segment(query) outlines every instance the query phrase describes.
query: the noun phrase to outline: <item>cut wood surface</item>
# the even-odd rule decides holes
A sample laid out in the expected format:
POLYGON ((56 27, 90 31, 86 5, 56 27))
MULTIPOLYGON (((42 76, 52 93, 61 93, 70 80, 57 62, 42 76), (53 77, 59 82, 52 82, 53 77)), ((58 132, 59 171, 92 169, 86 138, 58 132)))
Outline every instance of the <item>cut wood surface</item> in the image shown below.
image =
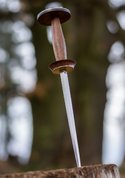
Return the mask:
POLYGON ((79 168, 63 169, 47 171, 38 171, 22 173, 16 173, 12 174, 0 175, 0 178, 120 178, 120 175, 119 170, 117 166, 113 164, 106 165, 102 164, 104 165, 100 165, 84 166, 79 168))

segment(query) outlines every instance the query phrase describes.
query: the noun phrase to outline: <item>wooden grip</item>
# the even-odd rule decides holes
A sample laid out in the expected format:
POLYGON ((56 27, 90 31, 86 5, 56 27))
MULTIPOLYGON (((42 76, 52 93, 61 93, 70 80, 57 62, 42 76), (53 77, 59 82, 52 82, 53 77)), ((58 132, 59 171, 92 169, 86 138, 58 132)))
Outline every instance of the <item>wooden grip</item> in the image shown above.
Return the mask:
POLYGON ((61 25, 60 20, 58 17, 54 17, 56 18, 52 19, 51 23, 52 29, 52 38, 53 48, 56 60, 57 61, 67 59, 67 54, 65 40, 63 34, 61 25))

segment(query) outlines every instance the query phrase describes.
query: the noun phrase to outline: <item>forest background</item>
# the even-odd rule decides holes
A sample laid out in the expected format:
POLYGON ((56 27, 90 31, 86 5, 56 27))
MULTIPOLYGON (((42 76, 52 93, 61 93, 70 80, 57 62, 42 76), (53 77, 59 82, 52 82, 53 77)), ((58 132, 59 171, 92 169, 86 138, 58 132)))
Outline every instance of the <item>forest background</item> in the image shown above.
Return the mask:
POLYGON ((0 0, 0 161, 0 174, 16 172, 76 167, 69 131, 59 75, 54 75, 48 68, 49 64, 55 61, 51 40, 50 27, 46 27, 39 24, 36 18, 39 12, 49 7, 62 6, 71 10, 71 19, 62 25, 67 47, 68 57, 76 61, 76 66, 73 72, 69 74, 69 78, 76 124, 78 138, 82 165, 98 164, 103 163, 116 163, 120 168, 121 172, 125 173, 125 161, 124 157, 125 149, 125 135, 124 131, 125 123, 125 50, 125 0, 118 1, 112 0, 62 0, 55 2, 48 0, 0 0))

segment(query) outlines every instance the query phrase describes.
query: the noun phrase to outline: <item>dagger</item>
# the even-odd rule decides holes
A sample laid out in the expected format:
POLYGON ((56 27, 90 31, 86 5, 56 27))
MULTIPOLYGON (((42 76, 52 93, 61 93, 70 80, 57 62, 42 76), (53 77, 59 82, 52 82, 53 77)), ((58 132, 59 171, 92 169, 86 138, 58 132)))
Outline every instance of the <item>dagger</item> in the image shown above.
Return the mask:
POLYGON ((77 139, 77 135, 76 131, 75 122, 74 116, 72 103, 68 78, 67 72, 68 73, 74 70, 74 67, 76 63, 74 60, 68 59, 67 58, 67 54, 65 40, 63 34, 62 28, 61 27, 61 23, 63 23, 70 19, 71 15, 70 11, 68 9, 60 7, 56 7, 54 8, 50 8, 42 11, 37 15, 37 19, 40 24, 47 26, 51 26, 52 28, 52 40, 53 50, 55 55, 56 61, 49 65, 49 67, 54 74, 60 74, 60 75, 62 86, 63 93, 64 97, 65 105, 67 116, 69 127, 72 143, 77 167, 81 167, 81 163, 80 159, 79 148, 77 139))

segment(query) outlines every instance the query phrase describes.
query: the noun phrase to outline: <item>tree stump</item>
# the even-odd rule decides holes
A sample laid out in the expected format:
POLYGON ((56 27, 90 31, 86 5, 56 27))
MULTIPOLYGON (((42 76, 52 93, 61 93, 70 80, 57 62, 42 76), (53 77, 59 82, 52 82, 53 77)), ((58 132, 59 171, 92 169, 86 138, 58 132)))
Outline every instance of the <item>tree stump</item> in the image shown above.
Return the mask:
POLYGON ((84 166, 79 168, 63 169, 47 171, 38 171, 22 173, 16 173, 12 174, 0 175, 0 178, 120 178, 120 175, 118 167, 114 164, 105 165, 103 164, 104 165, 100 165, 84 166))

